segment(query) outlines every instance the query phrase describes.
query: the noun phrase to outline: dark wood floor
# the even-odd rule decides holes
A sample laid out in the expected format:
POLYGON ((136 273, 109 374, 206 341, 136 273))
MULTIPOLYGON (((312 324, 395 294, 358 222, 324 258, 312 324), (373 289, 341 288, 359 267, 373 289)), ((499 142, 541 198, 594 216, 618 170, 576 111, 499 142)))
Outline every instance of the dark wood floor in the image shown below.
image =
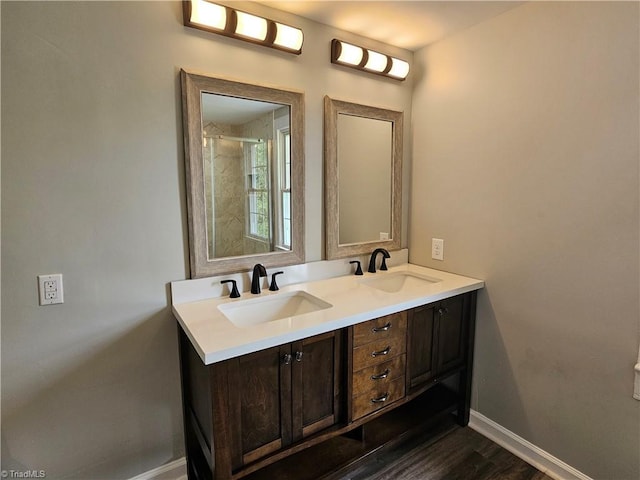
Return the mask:
POLYGON ((442 417, 438 422, 422 425, 400 408, 381 418, 368 431, 353 431, 354 435, 338 436, 296 454, 246 476, 241 480, 549 480, 553 479, 468 427, 461 427, 456 424, 453 416, 442 417), (403 434, 412 423, 417 426, 408 434, 403 434))
POLYGON ((389 451, 376 455, 348 471, 343 470, 337 475, 331 476, 332 480, 491 480, 553 480, 544 474, 496 444, 469 428, 449 424, 440 426, 389 451))

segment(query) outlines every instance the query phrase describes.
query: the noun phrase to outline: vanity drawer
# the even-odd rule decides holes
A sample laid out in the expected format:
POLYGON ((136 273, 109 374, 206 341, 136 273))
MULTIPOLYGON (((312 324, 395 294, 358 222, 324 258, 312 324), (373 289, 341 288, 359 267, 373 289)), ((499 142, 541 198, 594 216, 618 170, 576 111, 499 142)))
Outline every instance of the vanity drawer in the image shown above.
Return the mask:
POLYGON ((395 357, 383 363, 362 369, 353 373, 352 380, 352 396, 356 397, 369 391, 378 388, 401 376, 405 375, 405 371, 406 355, 403 354, 395 357))
POLYGON ((405 377, 401 376, 365 393, 353 398, 353 412, 352 419, 355 420, 368 414, 387 406, 404 397, 405 389, 405 377))
POLYGON ((360 346, 370 342, 386 339, 404 337, 406 333, 407 323, 407 319, 406 312, 404 311, 375 319, 355 325, 353 329, 353 343, 354 347, 360 346))
POLYGON ((371 366, 386 362, 396 356, 406 353, 406 340, 405 335, 395 338, 384 339, 366 344, 353 349, 353 370, 354 372, 371 366))

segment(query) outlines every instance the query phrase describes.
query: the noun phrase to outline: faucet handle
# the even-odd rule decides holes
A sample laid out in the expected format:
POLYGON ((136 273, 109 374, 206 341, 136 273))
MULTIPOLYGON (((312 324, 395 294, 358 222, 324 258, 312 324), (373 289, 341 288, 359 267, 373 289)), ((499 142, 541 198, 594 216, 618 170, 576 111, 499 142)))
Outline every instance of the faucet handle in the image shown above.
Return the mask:
POLYGON ((276 276, 284 273, 283 271, 279 271, 272 274, 271 281, 269 288, 270 291, 275 291, 279 290, 279 288, 276 282, 276 276))
POLYGON ((363 275, 363 272, 361 268, 361 262, 357 260, 354 260, 349 262, 351 264, 357 264, 356 270, 354 274, 357 275, 363 275))
POLYGON ((232 283, 232 286, 230 294, 230 298, 238 298, 241 296, 237 288, 237 285, 236 280, 230 279, 226 280, 222 280, 221 283, 222 284, 228 283, 232 283))

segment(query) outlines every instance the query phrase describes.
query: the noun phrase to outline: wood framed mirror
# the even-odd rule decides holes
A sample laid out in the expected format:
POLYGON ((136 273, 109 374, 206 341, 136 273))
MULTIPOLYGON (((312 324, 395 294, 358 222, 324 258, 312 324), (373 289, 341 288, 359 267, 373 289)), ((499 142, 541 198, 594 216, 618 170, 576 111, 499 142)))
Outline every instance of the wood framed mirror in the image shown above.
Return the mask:
POLYGON ((272 267, 304 262, 304 95, 300 92, 241 82, 182 70, 181 74, 191 278, 203 277, 249 270, 257 263, 272 267))
POLYGON ((368 253, 379 247, 394 250, 400 249, 402 196, 403 113, 395 111, 338 100, 325 96, 324 101, 325 216, 326 222, 326 258, 333 259, 368 253))

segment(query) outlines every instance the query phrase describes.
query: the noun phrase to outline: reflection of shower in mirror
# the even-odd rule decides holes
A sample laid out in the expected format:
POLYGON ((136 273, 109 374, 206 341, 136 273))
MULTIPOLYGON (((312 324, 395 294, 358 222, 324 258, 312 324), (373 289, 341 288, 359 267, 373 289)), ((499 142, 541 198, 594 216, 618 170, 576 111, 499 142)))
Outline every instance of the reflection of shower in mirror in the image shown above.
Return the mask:
POLYGON ((188 180, 189 241, 192 275, 197 277, 246 270, 257 262, 269 267, 298 263, 304 260, 304 196, 303 97, 300 93, 183 72, 183 109, 185 124, 185 146, 188 180))

